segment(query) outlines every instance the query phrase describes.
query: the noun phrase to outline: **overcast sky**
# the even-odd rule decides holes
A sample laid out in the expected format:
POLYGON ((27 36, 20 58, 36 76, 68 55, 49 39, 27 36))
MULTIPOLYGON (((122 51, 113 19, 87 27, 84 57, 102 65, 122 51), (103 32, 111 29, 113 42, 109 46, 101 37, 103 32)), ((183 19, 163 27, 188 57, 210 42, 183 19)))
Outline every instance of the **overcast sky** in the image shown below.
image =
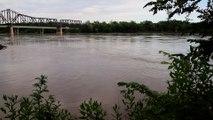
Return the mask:
MULTIPOLYGON (((151 12, 149 12, 149 8, 145 8, 144 10, 143 6, 150 0, 0 0, 0 7, 2 10, 7 9, 11 9, 20 13, 36 17, 48 17, 60 19, 62 18, 75 19, 83 20, 83 22, 88 21, 86 20, 95 21, 107 21, 105 22, 114 21, 129 21, 134 20, 132 21, 140 22, 146 20, 150 20, 154 22, 157 22, 162 20, 166 20, 167 18, 166 12, 161 12, 158 14, 153 16, 151 12)), ((175 19, 184 19, 184 17, 175 16, 174 20, 175 19)), ((191 17, 196 21, 195 17, 191 17)))

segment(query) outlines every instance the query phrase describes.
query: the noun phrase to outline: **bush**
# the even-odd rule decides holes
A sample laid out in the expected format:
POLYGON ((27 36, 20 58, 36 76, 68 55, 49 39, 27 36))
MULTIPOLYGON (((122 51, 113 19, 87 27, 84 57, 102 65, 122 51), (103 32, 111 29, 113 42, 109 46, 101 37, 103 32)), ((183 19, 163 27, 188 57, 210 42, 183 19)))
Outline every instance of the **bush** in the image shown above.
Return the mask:
POLYGON ((84 101, 80 106, 80 110, 79 108, 81 115, 79 118, 81 119, 90 120, 104 120, 104 118, 106 114, 107 113, 103 110, 102 105, 103 104, 96 102, 98 101, 94 101, 91 99, 87 102, 88 101, 84 101))
POLYGON ((39 81, 37 83, 33 84, 34 89, 32 95, 31 95, 28 97, 21 97, 21 98, 16 95, 8 96, 4 95, 3 97, 4 101, 4 107, 1 108, 1 110, 4 114, 4 119, 15 120, 73 120, 74 118, 68 111, 60 108, 61 105, 60 104, 57 100, 56 102, 55 99, 52 95, 48 95, 50 96, 46 98, 45 99, 44 94, 48 92, 47 85, 46 86, 47 81, 47 77, 43 75, 42 75, 39 77, 35 79, 39 81))

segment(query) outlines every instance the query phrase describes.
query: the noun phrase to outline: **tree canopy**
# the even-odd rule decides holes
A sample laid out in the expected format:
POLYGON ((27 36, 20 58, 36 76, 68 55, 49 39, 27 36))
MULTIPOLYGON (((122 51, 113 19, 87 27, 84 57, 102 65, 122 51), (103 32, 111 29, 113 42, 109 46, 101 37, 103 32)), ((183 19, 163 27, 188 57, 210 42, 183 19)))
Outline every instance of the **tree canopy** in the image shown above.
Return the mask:
POLYGON ((196 12, 200 15, 196 16, 201 20, 202 26, 200 32, 203 35, 209 35, 213 36, 213 32, 212 31, 210 32, 205 31, 205 29, 212 29, 213 25, 213 1, 211 0, 205 0, 207 1, 199 0, 156 0, 154 1, 149 2, 143 7, 151 6, 151 7, 150 11, 154 13, 152 14, 157 14, 159 10, 160 11, 167 11, 168 17, 169 19, 173 17, 176 14, 180 15, 182 14, 186 14, 186 17, 190 15, 192 12, 196 12))

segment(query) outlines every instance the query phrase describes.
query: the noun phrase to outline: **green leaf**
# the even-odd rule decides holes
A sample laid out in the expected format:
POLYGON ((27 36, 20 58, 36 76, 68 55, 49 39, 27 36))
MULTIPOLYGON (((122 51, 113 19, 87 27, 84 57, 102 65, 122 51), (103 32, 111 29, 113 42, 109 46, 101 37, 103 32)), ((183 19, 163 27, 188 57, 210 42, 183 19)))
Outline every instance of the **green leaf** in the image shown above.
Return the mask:
POLYGON ((7 100, 7 96, 5 95, 3 95, 3 98, 6 102, 7 100))
POLYGON ((7 112, 4 108, 0 108, 3 113, 6 114, 7 112))

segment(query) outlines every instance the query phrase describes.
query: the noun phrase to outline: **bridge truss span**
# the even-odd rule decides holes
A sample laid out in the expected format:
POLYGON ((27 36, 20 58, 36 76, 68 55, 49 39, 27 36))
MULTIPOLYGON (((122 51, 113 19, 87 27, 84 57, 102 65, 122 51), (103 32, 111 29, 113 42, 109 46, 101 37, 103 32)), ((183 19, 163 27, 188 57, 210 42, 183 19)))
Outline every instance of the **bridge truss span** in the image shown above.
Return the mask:
POLYGON ((60 19, 60 23, 64 23, 73 24, 81 24, 83 22, 81 20, 77 20, 65 19, 60 19))
POLYGON ((25 23, 48 23, 52 22, 55 23, 59 23, 76 24, 80 24, 83 22, 80 20, 76 20, 66 19, 62 19, 59 21, 58 22, 56 18, 46 18, 38 17, 34 17, 19 13, 10 9, 8 9, 0 11, 0 24, 8 24, 25 23))

